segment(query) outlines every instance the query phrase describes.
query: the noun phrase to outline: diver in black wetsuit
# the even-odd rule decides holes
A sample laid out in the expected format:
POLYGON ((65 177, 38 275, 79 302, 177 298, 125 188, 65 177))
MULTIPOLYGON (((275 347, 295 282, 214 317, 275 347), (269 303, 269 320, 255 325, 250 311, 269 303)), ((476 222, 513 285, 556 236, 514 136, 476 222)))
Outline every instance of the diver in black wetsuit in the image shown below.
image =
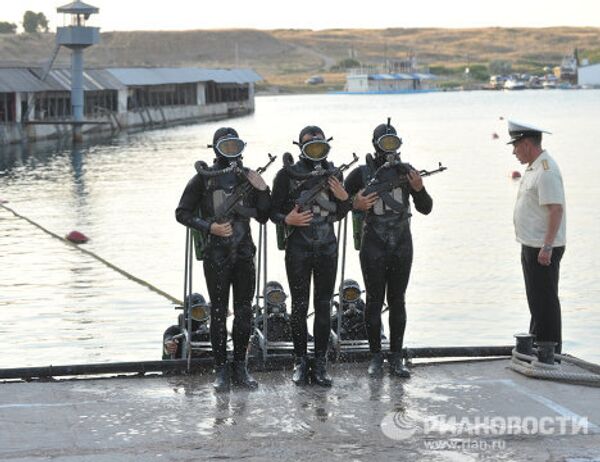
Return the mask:
POLYGON ((233 128, 225 127, 215 131, 212 146, 216 154, 216 159, 211 167, 200 161, 196 163, 197 174, 187 184, 176 211, 176 218, 180 223, 204 233, 206 244, 204 251, 204 273, 211 302, 211 313, 210 332, 216 371, 215 388, 219 391, 228 389, 230 382, 230 369, 226 363, 226 347, 227 335, 226 324, 230 287, 233 287, 233 301, 234 317, 233 329, 234 361, 231 369, 233 382, 254 389, 258 384, 248 373, 246 365, 246 353, 252 325, 251 299, 255 286, 255 266, 254 259, 256 248, 252 239, 249 221, 252 216, 263 224, 268 220, 270 207, 270 196, 268 187, 260 175, 241 166, 241 154, 245 145, 233 128), (214 220, 216 212, 237 187, 248 181, 254 188, 235 209, 230 219, 220 224, 214 220))
POLYGON ((334 302, 334 306, 337 310, 331 315, 332 330, 337 333, 338 331, 341 340, 367 340, 365 321, 365 304, 361 297, 361 288, 357 281, 350 279, 345 279, 342 284, 341 298, 341 309, 339 301, 334 302), (341 310, 340 316, 341 322, 338 330, 338 310, 341 310))
MULTIPOLYGON (((196 342, 210 342, 210 305, 201 294, 193 293, 189 296, 190 312, 192 318, 191 325, 191 341, 196 342)), ((181 336, 184 330, 188 320, 183 312, 178 317, 178 324, 170 326, 163 334, 163 354, 162 359, 179 359, 183 358, 183 350, 182 345, 185 340, 181 336)))
POLYGON ((322 130, 316 126, 307 126, 300 132, 298 145, 301 149, 300 160, 295 164, 282 168, 276 175, 273 188, 271 218, 274 223, 286 228, 285 261, 292 302, 291 322, 295 357, 293 380, 297 385, 307 383, 310 377, 307 356, 307 316, 311 278, 314 277, 314 319, 315 363, 312 373, 312 380, 322 386, 331 386, 332 381, 326 370, 326 357, 330 331, 330 305, 335 283, 337 267, 337 242, 332 223, 343 218, 351 207, 348 195, 342 185, 342 175, 329 177, 328 184, 329 189, 322 192, 313 206, 307 210, 300 210, 295 201, 317 183, 323 181, 324 175, 312 177, 305 181, 307 174, 317 171, 325 172, 334 166, 326 160, 330 148, 322 130))
POLYGON ((257 314, 254 320, 254 326, 259 329, 269 342, 289 342, 292 340, 291 327, 291 321, 285 301, 287 297, 281 284, 276 281, 270 281, 266 283, 263 293, 264 309, 261 309, 258 305, 254 310, 257 314), (264 329, 265 325, 265 320, 267 325, 266 334, 264 329))
POLYGON ((424 188, 421 176, 411 165, 401 162, 397 152, 402 142, 389 122, 376 127, 373 133, 373 144, 376 153, 374 157, 367 155, 367 164, 354 169, 347 178, 345 186, 349 194, 354 197, 353 206, 355 212, 362 213, 362 238, 360 248, 360 261, 367 294, 366 305, 366 324, 372 358, 368 370, 370 376, 378 376, 382 371, 384 357, 381 348, 381 312, 386 290, 389 309, 390 341, 390 371, 393 375, 410 378, 410 373, 402 363, 401 354, 406 323, 405 294, 411 270, 413 254, 412 237, 410 227, 410 208, 409 199, 412 195, 415 207, 421 214, 429 214, 432 209, 432 199, 424 188), (408 182, 388 192, 380 194, 374 193, 363 195, 363 191, 376 174, 375 181, 383 181, 400 176, 407 176, 408 182))

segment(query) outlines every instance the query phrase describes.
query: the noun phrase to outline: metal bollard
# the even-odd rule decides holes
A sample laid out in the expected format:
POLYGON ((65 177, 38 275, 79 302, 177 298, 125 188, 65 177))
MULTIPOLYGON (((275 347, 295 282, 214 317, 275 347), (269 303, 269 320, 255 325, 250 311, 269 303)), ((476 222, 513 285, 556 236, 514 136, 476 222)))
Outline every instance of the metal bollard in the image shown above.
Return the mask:
POLYGON ((533 342, 535 337, 533 334, 525 333, 519 333, 514 335, 516 342, 516 349, 518 353, 528 355, 533 355, 533 342))
POLYGON ((538 341, 537 344, 538 355, 538 359, 541 363, 553 365, 554 363, 554 355, 555 347, 557 343, 555 342, 545 341, 547 342, 538 341))

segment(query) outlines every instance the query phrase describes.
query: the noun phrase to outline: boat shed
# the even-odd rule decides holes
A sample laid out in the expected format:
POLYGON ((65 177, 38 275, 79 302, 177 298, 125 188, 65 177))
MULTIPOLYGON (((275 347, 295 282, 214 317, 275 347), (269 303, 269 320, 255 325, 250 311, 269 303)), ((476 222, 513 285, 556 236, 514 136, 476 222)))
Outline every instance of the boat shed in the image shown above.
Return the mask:
POLYGON ((229 102, 245 102, 253 97, 253 84, 262 79, 257 73, 249 69, 215 69, 193 68, 111 68, 107 71, 128 88, 127 103, 127 109, 151 106, 167 105, 194 104, 202 105, 229 102))
POLYGON ((435 90, 437 78, 435 75, 427 73, 366 73, 354 72, 347 75, 347 93, 406 93, 435 90))
MULTIPOLYGON (((251 69, 167 68, 109 68, 105 69, 88 69, 84 71, 84 114, 86 120, 105 123, 110 129, 141 126, 145 127, 175 122, 198 121, 247 114, 254 111, 254 84, 262 78, 251 69)), ((0 144, 20 141, 24 138, 33 139, 51 138, 63 134, 68 128, 71 117, 71 69, 52 69, 43 81, 43 69, 35 67, 0 68, 0 144)), ((102 126, 96 125, 94 130, 101 130, 102 126)))
MULTIPOLYGON (((125 91, 126 87, 105 70, 101 69, 90 69, 83 72, 84 106, 84 114, 85 118, 103 117, 108 113, 118 113, 118 95, 120 91, 125 91)), ((53 90, 35 94, 35 111, 31 120, 46 120, 65 119, 71 117, 71 69, 55 69, 50 71, 44 82, 53 90)), ((43 72, 41 68, 30 70, 37 76, 41 78, 43 72)))
MULTIPOLYGON (((26 116, 28 120, 36 120, 41 121, 59 119, 69 117, 71 112, 70 103, 70 96, 71 78, 69 69, 59 69, 50 71, 45 80, 41 80, 42 70, 38 68, 0 68, 0 122, 6 123, 23 121, 26 116), (27 109, 28 99, 32 96, 36 108, 28 113, 27 109)), ((100 106, 107 110, 116 111, 117 92, 127 88, 104 70, 86 70, 84 74, 84 89, 86 97, 86 115, 92 115, 97 113, 100 106)))

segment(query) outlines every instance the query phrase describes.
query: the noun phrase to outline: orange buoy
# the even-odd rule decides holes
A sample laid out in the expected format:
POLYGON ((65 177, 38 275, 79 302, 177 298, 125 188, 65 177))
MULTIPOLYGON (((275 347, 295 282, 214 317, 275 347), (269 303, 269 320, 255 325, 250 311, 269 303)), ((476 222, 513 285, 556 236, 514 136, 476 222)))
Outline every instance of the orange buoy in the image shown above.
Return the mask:
POLYGON ((492 135, 492 139, 498 139, 499 137, 499 135, 498 134, 494 132, 492 135))
POLYGON ((513 171, 511 175, 512 180, 513 179, 517 179, 521 178, 521 173, 518 171, 513 171))
POLYGON ((82 244, 88 242, 89 238, 82 233, 78 231, 71 231, 65 238, 71 242, 75 243, 76 244, 82 244))

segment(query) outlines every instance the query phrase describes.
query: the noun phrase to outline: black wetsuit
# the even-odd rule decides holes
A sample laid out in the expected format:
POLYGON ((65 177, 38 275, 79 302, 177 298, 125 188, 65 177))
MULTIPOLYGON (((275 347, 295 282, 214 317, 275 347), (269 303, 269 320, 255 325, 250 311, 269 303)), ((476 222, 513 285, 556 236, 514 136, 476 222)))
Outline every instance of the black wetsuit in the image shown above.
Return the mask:
MULTIPOLYGON (((390 348, 391 352, 401 352, 406 322, 405 295, 410 275, 413 255, 412 237, 410 227, 410 210, 409 197, 412 196, 417 211, 424 214, 430 213, 432 206, 432 199, 424 188, 418 192, 411 189, 408 183, 391 191, 390 196, 399 210, 395 210, 384 203, 380 197, 377 202, 364 216, 363 232, 360 251, 361 266, 367 294, 366 303, 366 323, 371 353, 381 352, 381 313, 387 286, 387 301, 389 306, 390 348)), ((375 157, 373 169, 366 165, 358 167, 351 172, 345 183, 346 190, 352 196, 365 187, 375 170, 386 161, 383 157, 375 157)), ((381 172, 381 179, 407 174, 411 167, 406 163, 381 172)))
MULTIPOLYGON (((351 207, 350 201, 338 201, 328 189, 323 193, 322 200, 335 207, 335 211, 329 212, 319 205, 313 206, 313 219, 309 227, 289 227, 290 233, 287 238, 285 261, 292 302, 291 321, 295 356, 300 357, 306 355, 308 337, 306 318, 308 310, 309 294, 312 275, 314 279, 314 290, 313 295, 315 311, 313 331, 315 342, 315 357, 322 357, 326 355, 330 332, 330 304, 334 289, 337 269, 337 243, 333 223, 343 218, 351 207)), ((276 176, 273 187, 271 220, 277 224, 283 224, 286 216, 294 207, 296 199, 305 191, 321 181, 323 177, 312 178, 299 186, 299 181, 291 178, 287 171, 283 167, 276 176)), ((299 173, 306 173, 315 169, 315 162, 301 158, 292 168, 299 173)), ((330 162, 322 161, 320 165, 324 168, 334 168, 330 162)), ((337 178, 342 181, 342 174, 337 178)))
MULTIPOLYGON (((210 342, 210 324, 206 322, 201 323, 195 320, 192 320, 191 332, 193 332, 191 340, 194 342, 210 342)), ((165 350, 164 343, 167 341, 173 339, 173 337, 182 333, 183 331, 182 326, 184 322, 183 314, 180 314, 178 320, 179 324, 170 326, 163 334, 163 354, 162 359, 170 359, 171 355, 165 350)), ((182 346, 185 341, 185 338, 178 338, 177 349, 175 354, 175 358, 178 359, 182 358, 183 349, 182 346)))
MULTIPOLYGON (((164 345, 166 341, 171 340, 173 337, 182 333, 182 328, 178 325, 172 325, 164 332, 163 337, 163 352, 162 359, 171 359, 171 355, 167 352, 164 345)), ((184 341, 180 340, 177 345, 177 349, 174 356, 174 359, 182 359, 182 349, 181 345, 184 341)))
MULTIPOLYGON (((347 302, 343 302, 343 313, 341 321, 340 336, 341 340, 365 340, 367 337, 365 323, 365 305, 364 300, 360 299, 351 303, 347 302)), ((332 330, 337 331, 337 323, 338 319, 337 312, 331 315, 332 330)), ((339 302, 335 304, 339 310, 339 302)))
MULTIPOLYGON (((163 333, 163 354, 162 359, 171 359, 171 355, 165 350, 164 343, 167 341, 173 339, 173 337, 182 333, 183 331, 180 325, 172 325, 163 333)), ((197 322, 192 328, 194 331, 191 341, 196 342, 210 342, 210 336, 208 326, 203 326, 207 329, 200 332, 194 332, 200 327, 197 322)), ((182 346, 186 339, 183 338, 178 339, 177 348, 174 358, 177 359, 181 359, 183 351, 182 346)))
MULTIPOLYGON (((234 321, 233 326, 234 360, 244 360, 251 331, 252 321, 251 301, 255 286, 255 266, 254 259, 256 248, 252 239, 248 216, 235 212, 231 221, 233 235, 227 239, 213 235, 208 232, 217 206, 240 184, 246 180, 232 172, 208 178, 197 174, 188 182, 176 211, 176 220, 187 226, 207 233, 208 237, 204 260, 204 273, 211 303, 211 321, 210 326, 211 340, 216 366, 222 366, 226 361, 226 345, 227 339, 226 322, 229 300, 230 287, 233 286, 233 295, 234 321)), ((252 214, 259 222, 264 223, 268 220, 270 207, 270 191, 257 191, 253 189, 244 202, 244 209, 252 214)), ((228 161, 220 157, 210 169, 220 170, 228 167, 228 161)))
MULTIPOLYGON (((288 342, 292 340, 290 316, 286 313, 279 315, 267 315, 267 340, 274 342, 288 342)), ((254 320, 254 325, 264 333, 264 316, 261 312, 254 320)))

